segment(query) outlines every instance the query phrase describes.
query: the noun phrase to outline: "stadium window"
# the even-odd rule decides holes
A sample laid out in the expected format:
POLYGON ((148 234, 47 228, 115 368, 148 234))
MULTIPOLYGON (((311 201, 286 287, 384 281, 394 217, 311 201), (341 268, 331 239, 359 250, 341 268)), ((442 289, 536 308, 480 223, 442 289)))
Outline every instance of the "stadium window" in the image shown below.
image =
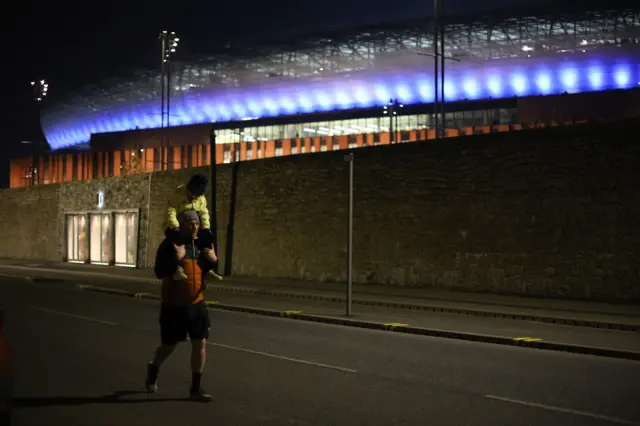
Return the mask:
POLYGON ((485 124, 485 112, 480 110, 481 111, 474 111, 472 112, 474 119, 473 117, 474 125, 477 126, 481 126, 485 124))
POLYGON ((275 140, 275 156, 278 157, 282 156, 283 154, 283 149, 282 142, 281 140, 277 140, 276 142, 275 140))
POLYGON ((333 136, 332 139, 332 150, 338 150, 340 149, 339 138, 338 136, 333 136))
POLYGON ((355 134, 350 134, 348 137, 348 145, 349 149, 352 149, 357 147, 357 135, 355 134))
POLYGON ((380 145, 380 134, 381 133, 377 132, 373 134, 373 144, 376 145, 380 145))
POLYGON ((400 131, 408 129, 409 125, 409 117, 407 116, 400 116, 398 122, 398 130, 400 130, 400 131))
POLYGON ((224 144, 223 147, 223 163, 227 164, 231 162, 231 155, 230 144, 224 144))
POLYGON ((254 150, 252 142, 247 144, 246 153, 246 160, 252 160, 253 158, 253 150, 254 150))
MULTIPOLYGON (((75 152, 72 156, 72 173, 71 180, 73 181, 77 180, 78 176, 78 163, 79 163, 78 159, 79 155, 75 152)), ((39 180, 40 176, 38 176, 39 180)))
POLYGON ((92 158, 92 175, 91 179, 97 179, 98 177, 98 163, 99 165, 98 158, 98 153, 93 153, 92 158))
POLYGON ((62 155, 62 162, 61 160, 62 168, 62 173, 63 181, 66 180, 66 173, 67 157, 66 155, 62 155))
POLYGON ((152 149, 152 153, 153 171, 157 171, 161 170, 161 165, 160 150, 155 148, 152 149))
POLYGON ((104 167, 105 173, 105 177, 111 177, 114 175, 113 172, 113 160, 114 160, 113 156, 114 156, 113 152, 106 152, 105 155, 104 161, 105 165, 104 167))
POLYGON ((461 128, 464 127, 464 113, 462 112, 454 112, 453 115, 453 120, 455 124, 453 125, 457 128, 461 128))
POLYGON ((166 168, 168 170, 173 170, 174 168, 174 162, 175 152, 173 148, 174 147, 165 148, 167 149, 166 159, 167 163, 166 168))
POLYGON ((325 152, 328 150, 327 145, 327 137, 322 137, 320 143, 320 150, 321 152, 325 152))
POLYGON ((411 139, 411 132, 406 130, 404 130, 400 132, 400 142, 409 142, 411 139))
POLYGON ((180 149, 180 169, 182 169, 186 167, 186 147, 184 146, 182 146, 178 149, 180 149))
POLYGON ((190 168, 194 167, 193 160, 193 147, 192 145, 188 145, 187 148, 187 167, 190 168))

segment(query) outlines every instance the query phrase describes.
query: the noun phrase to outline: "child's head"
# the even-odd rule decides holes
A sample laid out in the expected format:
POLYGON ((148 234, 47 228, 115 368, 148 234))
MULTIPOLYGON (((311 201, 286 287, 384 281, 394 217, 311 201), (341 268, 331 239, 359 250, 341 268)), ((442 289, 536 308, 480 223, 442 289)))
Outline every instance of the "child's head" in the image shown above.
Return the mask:
POLYGON ((208 181, 208 179, 205 175, 199 174, 194 174, 191 178, 187 184, 186 187, 188 193, 191 198, 196 198, 202 195, 204 195, 208 181))

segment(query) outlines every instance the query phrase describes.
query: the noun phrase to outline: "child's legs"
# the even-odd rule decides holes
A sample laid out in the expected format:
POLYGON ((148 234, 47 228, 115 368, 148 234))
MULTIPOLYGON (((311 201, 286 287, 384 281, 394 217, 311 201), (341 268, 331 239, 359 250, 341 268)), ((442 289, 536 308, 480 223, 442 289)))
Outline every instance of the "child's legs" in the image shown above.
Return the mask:
MULTIPOLYGON (((208 230, 200 230, 198 237, 198 245, 201 250, 206 249, 204 248, 214 249, 213 242, 212 233, 208 230)), ((214 255, 202 253, 199 261, 201 269, 206 273, 210 270, 214 269, 217 260, 214 255)))

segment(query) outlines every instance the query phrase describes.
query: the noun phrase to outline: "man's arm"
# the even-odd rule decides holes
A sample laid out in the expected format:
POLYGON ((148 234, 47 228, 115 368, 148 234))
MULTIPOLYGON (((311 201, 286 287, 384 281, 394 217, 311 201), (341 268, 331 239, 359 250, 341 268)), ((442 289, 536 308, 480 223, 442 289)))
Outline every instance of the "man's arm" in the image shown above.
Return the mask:
POLYGON ((186 248, 183 246, 175 246, 169 239, 165 239, 157 249, 154 267, 154 271, 157 278, 161 279, 168 276, 172 276, 176 271, 178 264, 186 255, 186 248))
POLYGON ((184 245, 182 246, 177 246, 174 244, 173 246, 175 250, 175 261, 178 262, 182 261, 182 260, 186 255, 186 249, 184 245))
POLYGON ((175 259, 175 251, 173 245, 168 239, 165 239, 157 249, 154 267, 154 271, 157 278, 161 279, 167 276, 171 276, 175 273, 178 263, 175 259))

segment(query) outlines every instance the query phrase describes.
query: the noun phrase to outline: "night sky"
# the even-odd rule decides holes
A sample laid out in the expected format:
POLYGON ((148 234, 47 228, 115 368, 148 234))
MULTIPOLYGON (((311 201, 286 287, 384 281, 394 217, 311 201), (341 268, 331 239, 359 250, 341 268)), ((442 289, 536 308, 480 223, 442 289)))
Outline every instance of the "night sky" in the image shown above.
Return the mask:
MULTIPOLYGON (((4 75, 1 91, 0 150, 0 187, 8 186, 8 158, 28 155, 28 145, 20 144, 21 140, 43 140, 38 121, 38 113, 29 82, 42 77, 49 82, 51 93, 66 93, 89 82, 98 83, 119 69, 155 66, 159 55, 158 33, 162 29, 176 31, 181 39, 180 52, 213 50, 227 43, 245 39, 262 41, 306 32, 325 33, 349 27, 429 16, 433 6, 432 0, 271 0, 267 1, 211 0, 206 2, 189 0, 121 1, 73 3, 25 0, 11 3, 12 13, 8 7, 4 9, 1 41, 4 75)), ((539 0, 446 0, 448 12, 474 14, 481 10, 510 7, 516 2, 518 8, 552 4, 557 7, 559 1, 539 0)))

